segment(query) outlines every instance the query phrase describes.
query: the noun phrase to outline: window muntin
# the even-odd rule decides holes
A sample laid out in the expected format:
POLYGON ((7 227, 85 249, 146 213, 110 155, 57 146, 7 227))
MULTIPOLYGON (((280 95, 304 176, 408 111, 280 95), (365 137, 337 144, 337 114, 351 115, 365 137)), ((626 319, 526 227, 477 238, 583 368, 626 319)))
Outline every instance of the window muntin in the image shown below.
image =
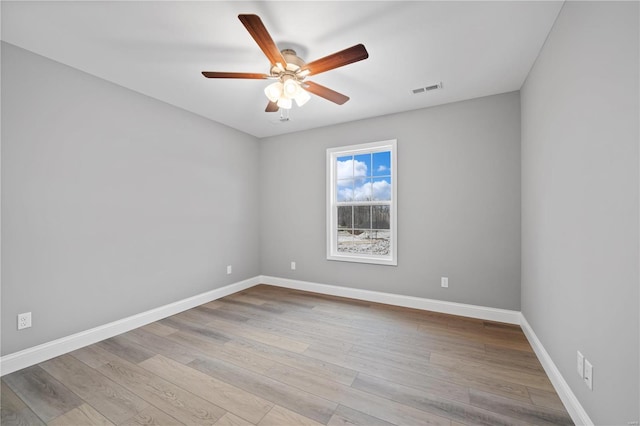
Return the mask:
POLYGON ((328 176, 327 180, 328 238, 327 258, 333 260, 396 265, 396 140, 328 149, 327 154, 328 176))

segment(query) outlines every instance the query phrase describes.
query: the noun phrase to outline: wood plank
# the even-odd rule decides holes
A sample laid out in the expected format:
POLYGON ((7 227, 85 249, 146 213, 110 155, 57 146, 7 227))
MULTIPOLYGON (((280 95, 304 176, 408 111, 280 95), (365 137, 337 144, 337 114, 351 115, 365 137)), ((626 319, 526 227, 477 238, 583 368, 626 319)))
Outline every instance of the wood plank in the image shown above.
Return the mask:
POLYGON ((160 323, 177 329, 181 331, 187 331, 193 334, 208 338, 209 340, 213 340, 222 343, 229 341, 229 338, 209 328, 205 327, 200 324, 187 321, 183 318, 177 316, 173 316, 159 321, 160 323))
POLYGON ((7 426, 26 426, 31 425, 35 426, 40 425, 44 425, 44 423, 9 387, 3 380, 2 380, 0 394, 0 424, 7 426))
POLYGON ((248 303, 258 305, 263 305, 265 302, 265 300, 261 298, 252 296, 250 292, 241 292, 228 296, 229 299, 248 303))
POLYGON ((185 332, 180 332, 173 335, 169 336, 170 339, 184 346, 197 351, 202 355, 216 358, 257 373, 263 373, 273 366, 275 361, 240 350, 228 347, 216 341, 210 340, 204 337, 198 336, 185 332))
POLYGON ((69 354, 89 366, 95 369, 113 360, 121 360, 122 358, 94 344, 71 352, 69 354))
POLYGON ((215 426, 254 426, 254 424, 250 423, 242 418, 239 417, 231 413, 227 413, 216 422, 215 426))
POLYGON ((259 342, 292 352, 301 353, 305 351, 309 346, 309 344, 291 339, 280 335, 269 333, 246 324, 237 324, 221 320, 214 320, 208 321, 207 326, 211 327, 218 331, 222 332, 226 334, 230 334, 259 342))
POLYGON ((223 303, 218 300, 216 300, 209 302, 202 305, 200 306, 205 307, 212 309, 215 309, 219 307, 224 305, 223 303))
POLYGON ((302 318, 294 319, 288 319, 281 316, 276 319, 272 317, 264 316, 262 317, 251 317, 247 323, 255 327, 259 328, 264 325, 281 327, 288 331, 296 333, 298 336, 303 335, 309 336, 309 339, 314 339, 314 343, 321 343, 329 339, 335 344, 339 343, 347 346, 362 341, 366 341, 366 337, 361 334, 351 332, 333 327, 327 327, 320 324, 313 325, 313 323, 305 322, 302 318))
POLYGON ((445 396, 451 399, 468 402, 468 391, 467 387, 448 381, 441 380, 437 378, 430 377, 421 373, 428 371, 428 369, 421 369, 419 373, 396 368, 376 361, 354 357, 348 354, 341 354, 323 350, 322 348, 313 347, 305 353, 312 356, 327 362, 332 362, 352 369, 359 372, 358 375, 367 374, 417 388, 426 391, 436 391, 445 396))
POLYGON ((425 352, 423 356, 419 356, 405 355, 381 349, 374 351, 361 345, 352 345, 351 349, 346 352, 349 355, 365 359, 373 360, 394 367, 411 371, 419 371, 430 366, 429 358, 430 356, 430 352, 425 352))
POLYGON ((461 359, 432 352, 430 360, 431 364, 452 368, 459 371, 489 378, 496 378, 529 387, 552 392, 555 391, 550 381, 546 375, 542 373, 532 373, 525 371, 489 365, 484 363, 461 359))
POLYGON ((538 406, 545 407, 561 411, 566 411, 564 405, 557 394, 554 392, 548 392, 533 388, 528 389, 530 396, 531 400, 533 404, 538 406))
POLYGON ((143 361, 154 356, 153 352, 145 348, 126 339, 120 335, 101 341, 95 345, 124 359, 135 364, 143 361))
POLYGON ((3 380, 20 399, 41 419, 46 423, 67 412, 83 404, 81 399, 40 367, 36 365, 10 374, 3 377, 3 380))
POLYGON ((196 360, 188 365, 218 379, 234 385, 274 403, 289 409, 302 415, 324 424, 328 421, 338 404, 318 397, 303 390, 293 388, 270 378, 216 359, 207 358, 196 360))
POLYGON ((133 416, 142 409, 146 408, 149 404, 129 391, 120 386, 72 356, 67 354, 50 360, 40 364, 41 367, 69 389, 88 403, 115 424, 119 423, 133 416))
POLYGON ((141 411, 133 417, 124 422, 119 426, 184 426, 184 424, 152 405, 141 411))
POLYGON ((279 349, 271 346, 252 341, 239 339, 225 343, 226 347, 234 348, 258 355, 279 363, 290 365, 313 373, 322 375, 330 379, 347 385, 351 384, 357 375, 357 371, 328 362, 322 361, 312 357, 279 349))
POLYGON ((210 314, 211 310, 207 309, 198 309, 194 308, 175 315, 171 318, 182 320, 193 325, 204 326, 210 321, 216 319, 215 315, 210 314))
POLYGON ((503 397, 491 394, 487 392, 471 389, 470 392, 471 404, 475 406, 479 407, 514 418, 518 418, 530 423, 538 425, 573 425, 573 422, 566 412, 555 410, 549 408, 536 406, 532 404, 528 404, 508 398, 503 397))
POLYGON ((266 288, 262 289, 259 285, 250 289, 251 294, 255 296, 271 302, 284 303, 291 306, 299 308, 311 309, 316 305, 316 301, 311 300, 298 297, 290 293, 286 294, 279 289, 272 291, 266 288))
POLYGON ((141 327, 141 329, 157 335, 163 337, 167 336, 178 331, 177 329, 164 325, 163 325, 158 322, 154 322, 141 327))
POLYGON ((140 366, 171 382, 236 415, 252 423, 257 423, 271 410, 273 404, 260 397, 189 367, 160 355, 143 362, 140 366))
POLYGON ((241 315, 237 313, 232 312, 228 312, 221 309, 211 309, 205 305, 201 305, 201 306, 194 308, 209 315, 210 317, 228 320, 236 322, 244 322, 248 321, 249 317, 241 315))
POLYGON ((155 354, 160 354, 185 364, 192 361, 197 357, 193 350, 190 350, 170 340, 165 337, 161 337, 141 329, 136 329, 121 335, 120 337, 133 343, 141 346, 155 354))
POLYGON ((276 405, 258 424, 258 426, 281 426, 285 425, 308 426, 324 426, 322 424, 282 407, 276 405))
POLYGON ((264 305, 254 305, 256 304, 230 299, 232 298, 224 298, 219 300, 225 304, 233 306, 242 306, 251 310, 266 312, 273 314, 282 314, 286 312, 285 310, 280 308, 264 305))
POLYGON ((466 339, 470 342, 474 342, 477 344, 490 344, 507 348, 526 351, 532 351, 531 347, 526 339, 524 335, 516 337, 511 336, 493 335, 487 331, 483 332, 474 332, 466 330, 449 329, 445 330, 435 327, 420 325, 419 330, 428 334, 432 333, 437 334, 444 335, 448 334, 452 337, 454 337, 463 341, 466 339))
MULTIPOLYGON (((410 406, 454 420, 490 426, 519 424, 514 419, 460 402, 440 397, 435 393, 429 393, 363 374, 360 374, 352 386, 357 389, 410 406)), ((526 422, 520 422, 524 426, 526 422)))
POLYGON ((274 321, 264 320, 258 321, 254 319, 249 319, 246 324, 260 330, 263 330, 272 334, 283 335, 289 338, 303 342, 309 345, 314 344, 319 344, 324 346, 333 348, 341 352, 348 351, 353 345, 349 342, 342 341, 316 333, 315 334, 308 330, 304 331, 289 328, 280 321, 274 321))
POLYGON ((342 405, 394 424, 423 425, 449 425, 449 419, 392 401, 352 387, 329 380, 327 378, 310 374, 304 371, 287 366, 278 364, 267 373, 269 377, 296 388, 300 391, 304 389, 329 401, 338 401, 342 405))
POLYGON ((342 405, 339 405, 327 425, 328 426, 352 426, 350 425, 359 426, 394 426, 393 424, 358 411, 342 405))
POLYGON ((502 367, 525 371, 535 374, 544 374, 544 371, 541 365, 537 359, 531 359, 521 358, 498 352, 493 353, 470 351, 441 352, 437 350, 433 350, 433 353, 438 353, 445 356, 458 358, 458 359, 471 361, 502 368, 502 367))
POLYGON ((98 368, 103 374, 124 387, 140 396, 155 406, 176 419, 187 424, 212 425, 225 414, 225 410, 167 381, 156 376, 140 367, 125 361, 112 361, 98 368))
POLYGON ((87 426, 91 425, 100 426, 114 426, 114 424, 88 404, 82 404, 82 405, 60 416, 48 423, 49 426, 87 426))

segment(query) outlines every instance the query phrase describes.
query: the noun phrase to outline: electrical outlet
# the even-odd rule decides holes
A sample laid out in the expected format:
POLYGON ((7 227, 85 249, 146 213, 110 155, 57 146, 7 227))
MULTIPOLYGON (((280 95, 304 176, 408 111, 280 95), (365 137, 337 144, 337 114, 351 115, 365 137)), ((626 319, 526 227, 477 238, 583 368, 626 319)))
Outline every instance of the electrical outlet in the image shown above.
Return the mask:
POLYGON ((441 277, 441 287, 446 288, 448 288, 449 284, 448 283, 448 277, 441 277))
POLYGON ((228 265, 227 268, 227 274, 232 274, 232 265, 228 265))
POLYGON ((585 360, 584 365, 584 380, 589 390, 593 390, 593 367, 591 363, 587 360, 585 360))
POLYGON ((21 330, 26 328, 30 328, 32 325, 31 311, 26 313, 23 313, 18 315, 18 330, 21 330))
POLYGON ((296 263, 295 261, 291 261, 291 270, 296 270, 296 263))
POLYGON ((584 357, 579 350, 578 352, 577 350, 577 369, 578 375, 582 378, 584 378, 584 357))

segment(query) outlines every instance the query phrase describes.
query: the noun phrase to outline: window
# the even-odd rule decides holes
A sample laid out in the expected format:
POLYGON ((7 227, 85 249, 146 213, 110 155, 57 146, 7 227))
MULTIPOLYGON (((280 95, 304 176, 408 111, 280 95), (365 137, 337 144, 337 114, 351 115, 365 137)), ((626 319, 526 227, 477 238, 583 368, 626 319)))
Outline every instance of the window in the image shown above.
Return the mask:
POLYGON ((391 265, 397 265, 396 221, 396 139, 378 142, 328 149, 327 154, 327 259, 334 260, 391 265))

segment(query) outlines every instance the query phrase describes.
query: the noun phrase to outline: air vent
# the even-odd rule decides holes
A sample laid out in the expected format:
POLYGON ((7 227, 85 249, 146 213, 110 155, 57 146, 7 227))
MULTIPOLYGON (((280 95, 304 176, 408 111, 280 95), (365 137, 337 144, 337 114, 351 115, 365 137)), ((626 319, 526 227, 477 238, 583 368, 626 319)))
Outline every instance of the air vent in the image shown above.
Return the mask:
POLYGON ((425 93, 425 92, 443 88, 442 87, 442 81, 438 83, 434 84, 424 87, 417 88, 412 90, 413 95, 414 94, 425 93))

